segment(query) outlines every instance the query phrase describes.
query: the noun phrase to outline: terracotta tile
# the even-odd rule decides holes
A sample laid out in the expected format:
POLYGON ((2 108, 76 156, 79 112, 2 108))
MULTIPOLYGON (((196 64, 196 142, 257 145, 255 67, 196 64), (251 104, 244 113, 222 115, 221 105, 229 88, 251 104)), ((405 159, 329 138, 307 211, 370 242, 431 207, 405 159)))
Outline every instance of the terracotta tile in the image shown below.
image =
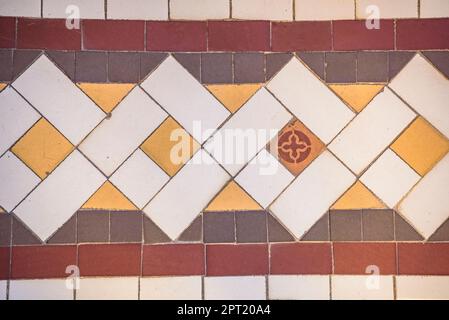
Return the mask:
POLYGON ((12 264, 11 279, 39 279, 60 278, 64 278, 67 276, 66 271, 67 266, 76 265, 76 246, 64 245, 49 245, 45 246, 15 246, 12 250, 12 264))
POLYGON ((203 237, 203 219, 202 215, 198 217, 197 217, 186 230, 182 233, 178 239, 179 241, 186 242, 198 242, 202 241, 203 237))
POLYGON ((449 29, 449 19, 405 19, 403 20, 398 20, 396 26, 396 45, 398 50, 408 50, 445 49, 449 49, 449 38, 446 31, 449 29))
POLYGON ((18 76, 19 75, 31 65, 38 57, 41 53, 41 51, 35 50, 14 50, 13 59, 13 76, 14 78, 18 76))
POLYGON ((69 77, 72 81, 75 81, 75 52, 57 51, 47 51, 46 53, 49 58, 69 77))
POLYGON ((0 81, 11 81, 13 77, 13 51, 11 50, 0 50, 0 81))
POLYGON ((0 246, 10 246, 11 242, 11 229, 12 225, 11 216, 12 215, 3 213, 4 214, 0 214, 0 246))
POLYGON ((415 54, 415 52, 399 51, 391 51, 387 54, 389 54, 389 80, 393 79, 404 67, 413 57, 415 54))
POLYGON ((323 217, 318 220, 301 239, 301 241, 328 241, 330 240, 329 219, 329 215, 327 212, 323 217))
POLYGON ((82 20, 83 38, 83 43, 84 49, 93 50, 112 50, 135 51, 144 51, 144 30, 145 28, 144 21, 109 20, 82 20))
POLYGON ((368 266, 377 266, 381 275, 396 274, 396 243, 334 243, 333 249, 334 253, 334 274, 366 274, 368 266))
POLYGON ((389 78, 388 67, 388 52, 357 52, 357 82, 387 82, 389 78))
POLYGON ((235 212, 236 226, 236 239, 238 243, 246 243, 267 242, 267 215, 265 211, 258 211, 254 212, 235 212))
POLYGON ((326 82, 331 83, 352 83, 356 82, 356 64, 357 54, 354 52, 337 53, 329 52, 326 55, 326 82))
POLYGON ((438 70, 446 76, 446 78, 449 78, 449 52, 445 51, 424 51, 423 53, 432 63, 438 70))
MULTIPOLYGON (((269 53, 265 55, 266 81, 270 80, 273 76, 285 66, 292 57, 292 54, 288 53, 269 53)), ((324 62, 323 65, 324 67, 324 62)))
POLYGON ((363 241, 394 241, 394 211, 386 209, 387 210, 362 210, 362 229, 363 241))
POLYGON ((95 211, 79 211, 77 218, 77 239, 79 243, 88 242, 109 242, 109 211, 103 211, 97 210, 95 211))
POLYGON ((265 58, 263 53, 238 53, 234 55, 234 83, 260 83, 264 82, 265 78, 265 58))
POLYGON ((328 21, 303 21, 299 22, 274 22, 272 25, 272 51, 285 51, 287 52, 305 50, 309 51, 331 50, 332 46, 331 27, 331 23, 328 21))
POLYGON ((10 269, 10 247, 0 247, 0 280, 5 280, 9 279, 10 269))
POLYGON ((80 274, 82 277, 89 276, 139 276, 141 273, 141 244, 105 244, 101 245, 95 244, 89 244, 87 245, 80 245, 78 250, 78 263, 80 270, 80 274))
POLYGON ((443 241, 448 242, 449 240, 449 220, 448 220, 442 224, 437 230, 429 239, 429 241, 436 241, 434 242, 443 241))
POLYGON ((199 53, 177 53, 173 55, 178 62, 193 76, 199 81, 201 81, 201 54, 199 53))
POLYGON ((328 243, 297 243, 293 244, 271 244, 271 274, 323 274, 327 275, 332 273, 332 266, 331 245, 328 243))
POLYGON ((152 21, 147 23, 146 28, 146 40, 147 45, 146 50, 151 51, 170 51, 174 52, 179 51, 185 51, 189 52, 194 51, 206 51, 207 47, 207 22, 182 21, 176 22, 152 21))
POLYGON ((365 25, 365 20, 357 21, 347 20, 333 21, 333 50, 387 50, 394 49, 394 27, 393 20, 380 20, 380 29, 367 29, 365 25))
POLYGON ((156 224, 145 215, 144 216, 143 229, 144 243, 162 243, 171 242, 171 240, 156 224))
POLYGON ((140 61, 140 57, 139 53, 127 52, 110 52, 108 55, 108 75, 109 81, 113 82, 130 83, 137 83, 139 80, 140 67, 139 65, 140 61))
POLYGON ((203 218, 204 238, 204 243, 222 243, 235 242, 235 227, 234 212, 209 212, 204 214, 203 218))
POLYGON ((76 67, 75 76, 77 82, 107 82, 107 53, 103 52, 76 52, 76 67))
POLYGON ((428 243, 424 244, 420 243, 398 243, 398 254, 399 274, 418 275, 449 275, 449 243, 428 243))
POLYGON ((42 243, 40 239, 25 225, 18 219, 14 217, 12 219, 12 244, 15 245, 37 245, 42 243))
POLYGON ((66 20, 64 19, 35 19, 19 18, 17 28, 17 47, 23 49, 38 49, 61 50, 81 50, 81 31, 76 29, 67 29, 65 24, 66 20))
POLYGON ((398 241, 420 241, 425 239, 407 222, 398 214, 397 213, 394 215, 395 223, 395 240, 398 241))
POLYGON ((290 232, 286 230, 284 226, 283 226, 270 214, 269 214, 267 219, 268 227, 268 236, 269 242, 288 242, 295 241, 294 237, 290 234, 290 232))
POLYGON ((325 53, 323 52, 298 52, 297 54, 300 59, 320 78, 323 80, 325 79, 325 53))
POLYGON ((204 275, 204 251, 205 249, 203 244, 174 244, 172 245, 145 245, 143 248, 143 276, 165 276, 186 275, 190 276, 195 275, 204 275))
POLYGON ((128 212, 125 211, 121 212, 110 212, 110 242, 125 242, 127 243, 140 242, 142 241, 142 212, 128 212))
POLYGON ((224 53, 207 53, 201 55, 201 78, 203 83, 211 84, 212 83, 233 83, 232 60, 232 54, 224 53))
POLYGON ((361 219, 362 211, 360 210, 330 210, 330 232, 332 241, 362 241, 362 223, 361 219))
POLYGON ((208 35, 208 51, 270 51, 270 23, 267 21, 235 21, 231 22, 225 21, 210 21, 208 24, 209 28, 208 35))
POLYGON ((58 230, 57 230, 53 236, 52 235, 48 241, 47 239, 47 243, 52 244, 74 244, 78 241, 76 240, 77 234, 76 230, 77 226, 77 214, 75 214, 58 230))
POLYGON ((16 44, 16 18, 10 17, 1 17, 0 20, 0 48, 14 48, 16 44))
POLYGON ((229 276, 252 275, 265 275, 269 273, 269 268, 268 245, 264 244, 256 244, 252 245, 206 245, 206 252, 207 276, 229 276))
POLYGON ((144 52, 140 53, 140 79, 138 80, 142 80, 144 79, 162 63, 168 55, 167 53, 149 52, 144 52))

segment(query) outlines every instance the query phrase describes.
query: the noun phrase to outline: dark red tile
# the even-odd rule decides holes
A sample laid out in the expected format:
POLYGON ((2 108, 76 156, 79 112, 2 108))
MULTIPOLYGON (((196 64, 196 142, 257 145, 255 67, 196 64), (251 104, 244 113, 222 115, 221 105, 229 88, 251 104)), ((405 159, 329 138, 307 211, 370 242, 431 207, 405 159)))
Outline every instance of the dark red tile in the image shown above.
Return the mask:
POLYGON ((449 243, 428 243, 424 244, 420 243, 398 243, 398 256, 399 274, 414 275, 449 275, 449 243))
POLYGON ((270 23, 266 21, 235 21, 231 22, 227 21, 210 21, 208 24, 209 28, 208 33, 208 51, 270 51, 270 23))
POLYGON ((28 279, 51 278, 64 278, 67 276, 66 272, 66 268, 71 265, 76 265, 76 246, 68 246, 64 245, 54 246, 49 245, 47 246, 15 246, 12 250, 12 264, 11 279, 28 279))
POLYGON ((16 18, 8 17, 0 17, 0 48, 15 48, 16 42, 15 37, 16 39, 16 18))
POLYGON ((438 49, 449 49, 449 19, 406 19, 404 20, 398 20, 396 24, 396 43, 397 49, 402 50, 412 49, 415 50, 438 49))
POLYGON ((168 244, 166 245, 145 245, 143 249, 143 276, 164 276, 187 275, 204 275, 204 245, 200 244, 168 244))
POLYGON ((206 51, 207 47, 207 23, 205 22, 182 21, 176 22, 157 22, 153 21, 151 22, 147 22, 146 31, 147 51, 206 51))
POLYGON ((297 243, 295 244, 275 244, 271 245, 271 274, 332 274, 332 266, 331 245, 328 243, 297 243))
POLYGON ((101 50, 111 50, 140 51, 144 50, 144 41, 145 23, 144 21, 106 20, 83 20, 83 45, 84 49, 101 50))
POLYGON ((141 244, 88 244, 88 245, 79 245, 79 266, 81 276, 139 276, 141 273, 141 244))
POLYGON ((65 19, 32 19, 18 18, 17 35, 17 47, 24 49, 39 49, 62 50, 81 50, 81 34, 80 30, 74 29, 67 29, 65 23, 65 19))
POLYGON ((5 280, 9 278, 10 258, 10 247, 0 247, 0 280, 5 280))
POLYGON ((249 245, 207 245, 206 252, 207 276, 231 276, 254 275, 265 275, 269 273, 269 262, 268 245, 264 244, 253 244, 249 245))
POLYGON ((307 51, 332 50, 331 21, 304 21, 302 22, 281 22, 272 24, 272 50, 275 51, 291 52, 296 51, 307 51))
POLYGON ((366 274, 367 267, 372 266, 378 266, 380 274, 384 274, 388 275, 392 274, 396 274, 396 243, 334 243, 334 270, 335 274, 366 274))
POLYGON ((365 20, 354 21, 352 20, 344 20, 340 21, 333 21, 333 50, 385 50, 394 49, 394 24, 392 20, 380 20, 380 29, 368 29, 365 25, 365 20))

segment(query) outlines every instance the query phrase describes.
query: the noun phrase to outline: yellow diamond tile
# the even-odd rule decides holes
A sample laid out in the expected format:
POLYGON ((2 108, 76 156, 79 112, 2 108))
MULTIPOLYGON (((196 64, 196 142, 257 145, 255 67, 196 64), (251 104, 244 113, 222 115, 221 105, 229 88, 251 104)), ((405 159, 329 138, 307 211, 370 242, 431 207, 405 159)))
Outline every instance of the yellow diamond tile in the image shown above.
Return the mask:
POLYGON ((232 113, 234 113, 241 107, 258 91, 262 84, 240 84, 232 85, 226 84, 224 85, 211 85, 207 86, 208 90, 232 113))
POLYGON ((77 85, 106 113, 110 113, 129 92, 134 88, 135 84, 104 83, 78 83, 77 85))
POLYGON ((204 211, 241 211, 262 210, 259 204, 248 195, 238 184, 233 181, 231 181, 212 201, 209 205, 204 211))
POLYGON ((359 181, 357 181, 332 207, 331 209, 341 210, 358 209, 382 209, 386 207, 369 189, 359 181))
POLYGON ((357 112, 361 112, 369 103, 375 96, 383 90, 384 85, 358 84, 344 84, 340 85, 338 84, 328 85, 338 96, 357 112))
POLYGON ((391 148, 397 154, 422 176, 423 176, 433 168, 433 166, 447 154, 449 150, 449 141, 430 124, 423 118, 419 117, 410 125, 392 145, 391 148))
POLYGON ((7 87, 8 83, 0 83, 0 92, 5 88, 7 87))
POLYGON ((82 209, 90 209, 113 210, 137 210, 133 203, 132 203, 113 185, 108 181, 107 181, 91 197, 83 206, 82 209))
POLYGON ((141 146, 141 149, 166 172, 169 176, 174 176, 201 146, 172 118, 168 117, 161 125, 141 146))
POLYGON ((43 179, 57 167, 62 160, 63 160, 72 152, 73 148, 72 144, 47 121, 43 117, 12 147, 12 152, 31 168, 39 177, 43 179))

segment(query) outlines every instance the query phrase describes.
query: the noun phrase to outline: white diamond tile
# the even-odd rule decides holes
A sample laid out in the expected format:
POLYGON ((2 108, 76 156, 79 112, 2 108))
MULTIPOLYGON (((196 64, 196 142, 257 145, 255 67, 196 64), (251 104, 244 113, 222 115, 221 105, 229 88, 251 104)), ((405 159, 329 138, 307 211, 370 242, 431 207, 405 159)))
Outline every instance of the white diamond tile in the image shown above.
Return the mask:
POLYGON ((152 200, 143 210, 171 239, 176 239, 191 223, 226 183, 229 179, 229 175, 203 150, 195 154, 192 158, 152 200))
POLYGON ((187 276, 185 277, 165 277, 145 278, 141 278, 140 283, 140 299, 143 300, 202 300, 202 278, 198 276, 187 276))
POLYGON ((236 177, 235 181, 262 206, 266 209, 271 202, 275 199, 294 178, 294 176, 275 158, 264 148, 236 177))
POLYGON ((76 13, 79 13, 79 18, 86 19, 105 19, 104 4, 104 0, 43 0, 43 8, 42 10, 44 18, 60 18, 65 19, 71 17, 76 13), (80 11, 71 11, 74 9, 69 6, 74 6, 80 11))
POLYGON ((449 17, 449 1, 445 0, 420 0, 420 17, 423 18, 442 18, 449 17))
POLYGON ((210 93, 183 67, 170 55, 141 85, 143 89, 147 92, 198 141, 202 143, 226 120, 230 113, 214 96, 210 93))
POLYGON ((110 277, 108 278, 81 278, 79 284, 79 290, 76 291, 76 299, 79 300, 138 300, 139 281, 139 277, 110 277))
POLYGON ((7 296, 7 281, 0 281, 0 301, 6 300, 7 296))
POLYGON ((7 16, 30 17, 35 17, 39 18, 41 15, 41 0, 0 0, 0 16, 7 16))
POLYGON ((38 60, 33 63, 23 74, 12 83, 12 86, 20 93, 58 129, 65 135, 72 144, 77 145, 106 115, 61 71, 43 54, 38 60))
POLYGON ((148 202, 163 186, 169 179, 169 176, 138 148, 133 154, 111 177, 110 181, 117 187, 137 206, 142 209, 148 202))
POLYGON ((398 300, 449 300, 449 276, 396 276, 396 295, 398 300))
POLYGON ((13 280, 10 282, 9 297, 10 300, 74 300, 74 290, 66 286, 66 279, 40 279, 38 280, 13 280))
POLYGON ((224 19, 228 19, 230 16, 230 0, 170 0, 170 19, 197 20, 203 20, 224 19))
POLYGON ((448 105, 449 97, 449 81, 427 61, 420 55, 416 55, 393 80, 389 85, 393 90, 413 108, 431 123, 447 137, 449 137, 449 109, 448 105))
POLYGON ((401 159, 392 151, 388 148, 362 176, 360 180, 382 200, 391 208, 394 208, 396 205, 404 196, 419 180, 420 176, 414 171, 401 159))
POLYGON ((12 88, 8 86, 4 90, 0 92, 0 155, 10 148, 40 117, 40 116, 16 91, 12 88))
POLYGON ((440 225, 444 223, 449 216, 449 153, 420 181, 399 205, 399 211, 425 238, 429 238, 437 229, 440 225))
POLYGON ((369 6, 376 6, 379 14, 378 18, 382 19, 403 18, 418 18, 418 0, 393 0, 395 1, 387 0, 357 0, 356 5, 357 11, 356 13, 357 19, 364 19, 366 18, 371 19, 375 18, 374 14, 378 13, 374 11, 369 6))
POLYGON ((281 129, 291 120, 292 116, 286 110, 266 89, 262 88, 240 109, 236 112, 230 120, 223 125, 209 141, 205 144, 204 148, 233 176, 235 176, 244 166, 249 161, 270 141, 274 138, 281 129))
POLYGON ((76 212, 106 180, 104 176, 86 159, 81 155, 79 151, 75 150, 57 167, 53 173, 49 176, 18 206, 14 212, 41 240, 46 240, 76 212))
POLYGON ((322 216, 329 208, 354 182, 356 178, 349 170, 330 153, 326 151, 313 161, 297 178, 281 195, 271 206, 271 212, 276 215, 287 228, 298 238, 305 234, 322 216))
POLYGON ((393 276, 363 275, 353 276, 340 275, 336 276, 331 276, 332 298, 334 300, 394 300, 394 291, 393 276))
POLYGON ((271 20, 282 21, 293 20, 293 0, 266 0, 262 1, 258 0, 232 0, 232 19, 253 20, 271 20))
POLYGON ((108 19, 140 20, 168 20, 168 5, 167 0, 107 0, 107 15, 108 19))
POLYGON ((250 276, 246 277, 204 277, 204 296, 205 300, 266 300, 266 281, 265 277, 259 276, 250 276))
POLYGON ((327 0, 295 0, 295 20, 308 20, 312 21, 319 20, 351 20, 355 18, 354 0, 335 0, 331 1, 327 0))
POLYGON ((168 116, 141 88, 135 87, 123 101, 114 110, 110 119, 105 119, 83 142, 78 148, 92 161, 109 177, 126 159, 163 121, 168 116))
POLYGON ((40 178, 30 169, 24 164, 11 152, 6 152, 0 159, 0 179, 4 184, 0 193, 0 206, 9 212, 13 210, 27 195, 37 185, 41 182, 40 178))
POLYGON ((372 102, 343 130, 329 146, 329 149, 355 173, 359 174, 400 134, 415 117, 415 113, 407 106, 393 93, 387 89, 374 98, 372 102))
POLYGON ((299 119, 315 134, 325 143, 329 143, 354 116, 354 113, 323 83, 308 69, 298 59, 294 58, 267 84, 268 89, 299 119))
POLYGON ((330 281, 329 276, 311 276, 305 275, 295 276, 289 276, 278 275, 274 276, 269 276, 268 278, 269 300, 330 300, 330 281))

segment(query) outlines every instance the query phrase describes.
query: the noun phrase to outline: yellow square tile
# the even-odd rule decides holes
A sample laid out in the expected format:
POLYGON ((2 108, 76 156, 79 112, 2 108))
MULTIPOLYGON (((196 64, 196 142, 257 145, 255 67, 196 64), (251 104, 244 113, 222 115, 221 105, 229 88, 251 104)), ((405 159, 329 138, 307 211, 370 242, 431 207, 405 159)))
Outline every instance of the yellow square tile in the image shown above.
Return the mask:
POLYGON ((395 152, 414 169, 422 176, 423 176, 432 169, 434 165, 446 155, 449 150, 449 141, 424 119, 424 118, 419 117, 412 123, 392 145, 391 148, 395 152))
POLYGON ((169 176, 174 176, 201 146, 172 118, 168 117, 161 125, 141 146, 141 149, 166 172, 169 176))
POLYGON ((71 153, 73 149, 73 145, 46 120, 42 118, 12 147, 12 152, 33 170, 39 177, 43 179, 55 169, 63 159, 71 153))

